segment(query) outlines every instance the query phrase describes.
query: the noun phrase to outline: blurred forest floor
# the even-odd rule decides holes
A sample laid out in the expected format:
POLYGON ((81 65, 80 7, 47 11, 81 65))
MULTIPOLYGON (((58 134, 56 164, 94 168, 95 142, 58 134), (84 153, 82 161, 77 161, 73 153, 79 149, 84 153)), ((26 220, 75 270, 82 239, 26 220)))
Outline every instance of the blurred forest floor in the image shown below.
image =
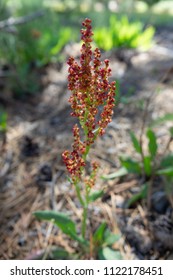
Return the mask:
MULTIPOLYGON (((40 222, 33 217, 32 212, 50 208, 67 212, 77 220, 81 218, 81 212, 73 190, 66 178, 65 167, 60 156, 65 149, 69 149, 72 141, 72 127, 75 122, 75 118, 70 117, 70 107, 68 103, 69 92, 67 90, 67 66, 65 62, 60 65, 50 65, 44 68, 39 74, 42 90, 39 94, 24 101, 10 98, 5 86, 0 98, 8 114, 8 129, 5 144, 1 139, 0 147, 1 151, 0 166, 2 170, 0 180, 0 219, 1 223, 0 232, 0 259, 21 259, 30 258, 37 250, 48 249, 54 245, 63 247, 70 252, 74 252, 76 244, 70 241, 54 227, 46 223, 40 222)), ((102 56, 110 59, 112 71, 112 79, 118 79, 121 85, 121 92, 122 100, 116 105, 113 121, 109 126, 105 135, 97 141, 91 152, 91 156, 101 163, 100 175, 115 172, 120 166, 118 156, 126 154, 135 157, 129 134, 130 129, 139 135, 144 112, 143 105, 147 99, 151 99, 148 109, 147 124, 166 113, 172 113, 173 95, 172 89, 173 83, 173 53, 172 49, 173 39, 172 28, 162 29, 157 31, 155 38, 157 44, 148 51, 142 53, 137 51, 116 53, 112 51, 102 56)), ((130 176, 128 181, 117 179, 106 181, 98 179, 96 188, 104 186, 105 194, 101 201, 95 202, 90 210, 91 226, 96 228, 100 221, 107 220, 110 228, 115 228, 122 233, 122 237, 118 245, 125 259, 173 259, 173 252, 171 246, 163 244, 161 240, 156 239, 152 231, 160 217, 168 214, 155 211, 155 220, 150 222, 145 218, 148 214, 145 201, 140 202, 135 208, 123 209, 122 204, 136 189, 140 188, 140 181, 134 176, 130 176)), ((168 135, 169 122, 154 129, 158 137, 160 153, 164 150, 168 135)), ((79 56, 79 44, 65 46, 66 56, 70 55, 79 56)), ((173 142, 169 147, 173 153, 173 142)), ((157 182, 158 187, 162 188, 161 182, 157 182)))

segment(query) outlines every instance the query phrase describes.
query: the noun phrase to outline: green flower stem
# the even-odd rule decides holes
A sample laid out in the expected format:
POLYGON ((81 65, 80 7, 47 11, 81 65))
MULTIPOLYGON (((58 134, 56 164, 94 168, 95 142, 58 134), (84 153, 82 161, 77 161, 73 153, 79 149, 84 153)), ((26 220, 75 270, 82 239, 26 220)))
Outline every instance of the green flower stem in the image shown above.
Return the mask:
MULTIPOLYGON (((86 190, 85 198, 82 198, 81 193, 80 187, 77 182, 74 185, 76 190, 77 196, 80 202, 82 207, 83 207, 82 222, 81 228, 82 234, 82 236, 85 240, 86 229, 86 225, 88 213, 88 201, 89 191, 87 187, 86 190)), ((88 114, 88 110, 86 110, 85 115, 84 121, 80 121, 81 127, 82 127, 87 141, 88 128, 87 127, 85 124, 87 119, 88 114)), ((82 157, 85 162, 88 155, 91 145, 87 145, 86 148, 85 152, 82 157)))
POLYGON ((82 157, 85 162, 87 157, 87 156, 89 152, 91 146, 89 144, 87 147, 86 145, 86 150, 83 156, 82 157))
MULTIPOLYGON (((81 191, 79 186, 76 182, 75 186, 77 195, 80 202, 83 208, 82 221, 81 229, 82 233, 82 236, 85 240, 86 230, 86 226, 88 214, 88 209, 89 199, 90 187, 89 189, 86 185, 86 191, 85 198, 82 198, 81 193, 81 191)), ((86 109, 84 119, 83 121, 80 120, 81 127, 82 127, 84 132, 85 138, 86 143, 88 139, 88 128, 86 125, 86 123, 88 115, 89 112, 87 108, 86 109)), ((92 145, 87 145, 86 148, 85 152, 82 157, 85 162, 90 150, 91 146, 92 145)), ((94 140, 96 139, 99 133, 99 127, 97 130, 96 128, 94 140)))
POLYGON ((88 212, 88 205, 87 205, 83 207, 83 211, 82 224, 82 236, 85 240, 86 229, 86 225, 88 212))
POLYGON ((74 183, 75 188, 77 195, 78 198, 82 206, 85 207, 85 203, 81 195, 80 186, 79 187, 78 183, 74 183))
POLYGON ((85 240, 86 230, 86 225, 88 214, 88 209, 89 199, 90 187, 89 189, 86 185, 86 191, 85 200, 85 204, 83 208, 82 224, 82 236, 85 240))
POLYGON ((78 183, 73 184, 75 185, 75 189, 77 194, 77 196, 83 208, 82 223, 82 236, 85 240, 86 229, 87 215, 88 217, 87 213, 88 215, 88 199, 89 193, 90 192, 86 191, 85 200, 85 202, 81 195, 80 186, 79 187, 78 183))

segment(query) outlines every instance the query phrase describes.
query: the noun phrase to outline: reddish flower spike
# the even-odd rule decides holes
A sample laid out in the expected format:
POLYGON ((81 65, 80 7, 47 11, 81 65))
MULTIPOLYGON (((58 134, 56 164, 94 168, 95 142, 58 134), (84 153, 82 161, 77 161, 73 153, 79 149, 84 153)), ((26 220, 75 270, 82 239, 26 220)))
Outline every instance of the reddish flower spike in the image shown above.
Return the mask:
POLYGON ((94 142, 98 135, 103 135, 108 124, 111 122, 113 113, 113 108, 115 104, 115 82, 109 83, 108 79, 112 70, 109 67, 109 60, 106 59, 103 66, 100 60, 101 54, 99 49, 97 47, 93 52, 91 46, 93 31, 92 33, 91 19, 85 19, 83 23, 84 28, 81 31, 81 39, 83 42, 81 49, 80 63, 76 62, 74 58, 70 57, 67 62, 69 66, 68 84, 68 88, 72 93, 69 99, 73 111, 71 115, 78 118, 81 126, 83 128, 85 136, 85 141, 81 141, 79 133, 79 128, 76 124, 73 129, 74 139, 73 150, 71 153, 66 150, 63 154, 63 159, 69 172, 72 176, 74 178, 80 177, 84 166, 85 166, 84 157, 88 147, 94 142), (99 113, 99 112, 101 107, 103 112, 99 113))

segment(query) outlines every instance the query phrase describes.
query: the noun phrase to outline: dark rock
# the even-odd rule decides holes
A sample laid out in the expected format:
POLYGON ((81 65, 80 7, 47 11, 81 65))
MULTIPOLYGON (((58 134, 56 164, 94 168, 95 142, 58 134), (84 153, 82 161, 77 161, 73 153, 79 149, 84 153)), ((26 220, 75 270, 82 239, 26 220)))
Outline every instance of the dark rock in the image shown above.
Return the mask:
POLYGON ((170 204, 168 199, 164 191, 159 191, 154 193, 153 194, 151 198, 152 208, 152 209, 158 213, 161 214, 165 214, 165 213, 168 208, 170 204))
POLYGON ((29 157, 38 156, 39 154, 39 148, 38 144, 34 142, 32 138, 28 136, 25 136, 23 139, 21 150, 21 154, 27 157, 29 157))
POLYGON ((41 167, 39 171, 39 179, 42 181, 48 181, 46 182, 52 181, 52 171, 51 166, 47 163, 46 163, 42 166, 41 167))
POLYGON ((36 182, 39 188, 41 188, 42 191, 44 191, 47 186, 47 183, 52 181, 52 170, 51 166, 47 163, 44 163, 40 168, 38 173, 36 177, 36 182))

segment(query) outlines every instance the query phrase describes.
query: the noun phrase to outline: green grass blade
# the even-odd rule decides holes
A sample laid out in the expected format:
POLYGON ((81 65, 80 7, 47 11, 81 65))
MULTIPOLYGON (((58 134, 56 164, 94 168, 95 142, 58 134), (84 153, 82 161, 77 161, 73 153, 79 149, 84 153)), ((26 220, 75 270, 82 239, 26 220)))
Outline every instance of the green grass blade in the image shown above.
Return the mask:
POLYGON ((107 175, 105 175, 101 176, 102 179, 107 180, 118 178, 126 175, 129 173, 127 169, 123 167, 119 169, 115 172, 107 175))
POLYGON ((152 158, 152 159, 156 156, 158 147, 157 144, 157 139, 155 133, 150 129, 148 129, 147 133, 148 141, 149 139, 148 148, 149 152, 152 158))
POLYGON ((142 148, 138 140, 133 132, 130 132, 130 136, 134 147, 137 153, 141 154, 142 152, 142 148))

